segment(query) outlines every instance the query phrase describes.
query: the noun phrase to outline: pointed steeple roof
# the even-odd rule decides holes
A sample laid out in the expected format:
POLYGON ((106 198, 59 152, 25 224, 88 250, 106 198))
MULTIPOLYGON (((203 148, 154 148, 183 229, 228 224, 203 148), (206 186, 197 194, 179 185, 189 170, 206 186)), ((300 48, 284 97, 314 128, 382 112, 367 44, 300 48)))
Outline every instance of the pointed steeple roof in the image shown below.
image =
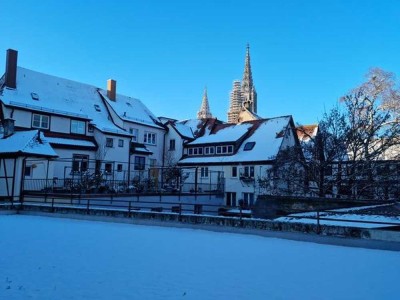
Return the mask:
POLYGON ((207 88, 205 88, 201 106, 200 109, 197 114, 197 118, 199 119, 212 118, 212 114, 211 114, 208 101, 207 88))
POLYGON ((251 91, 253 88, 253 83, 251 67, 250 56, 250 48, 248 43, 246 49, 245 64, 242 82, 242 88, 243 92, 251 92, 251 91))
POLYGON ((257 113, 257 94, 253 82, 251 66, 250 57, 250 48, 248 43, 246 49, 245 64, 242 83, 241 89, 243 94, 243 104, 245 108, 254 113, 257 113))

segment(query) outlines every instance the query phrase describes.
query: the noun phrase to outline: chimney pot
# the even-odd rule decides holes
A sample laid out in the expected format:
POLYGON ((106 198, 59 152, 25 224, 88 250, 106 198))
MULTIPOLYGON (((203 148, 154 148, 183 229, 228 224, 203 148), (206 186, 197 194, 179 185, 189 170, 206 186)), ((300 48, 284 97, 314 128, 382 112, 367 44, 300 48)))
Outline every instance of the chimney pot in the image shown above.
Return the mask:
POLYGON ((116 101, 116 81, 112 79, 109 79, 107 82, 107 96, 110 100, 115 101, 116 101))
POLYGON ((17 67, 17 61, 18 53, 17 51, 12 49, 8 49, 7 51, 6 64, 5 81, 5 85, 9 88, 15 89, 16 87, 17 67))
POLYGON ((5 138, 11 136, 14 132, 14 125, 15 121, 13 119, 9 118, 8 119, 4 119, 3 123, 4 135, 5 138))

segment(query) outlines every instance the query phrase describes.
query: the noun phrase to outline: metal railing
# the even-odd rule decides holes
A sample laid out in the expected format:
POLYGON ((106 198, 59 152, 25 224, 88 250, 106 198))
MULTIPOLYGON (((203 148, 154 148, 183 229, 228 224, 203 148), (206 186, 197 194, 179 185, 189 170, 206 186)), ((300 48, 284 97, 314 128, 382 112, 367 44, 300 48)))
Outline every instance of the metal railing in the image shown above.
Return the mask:
POLYGON ((43 194, 50 193, 59 193, 68 194, 72 193, 87 194, 137 194, 135 193, 150 194, 158 193, 167 194, 189 193, 194 194, 224 194, 224 185, 220 183, 205 183, 193 182, 183 183, 178 186, 165 184, 161 187, 159 182, 152 180, 146 180, 138 182, 134 181, 104 179, 97 181, 87 180, 80 178, 74 178, 56 179, 25 179, 23 183, 23 190, 24 194, 39 193, 43 194))

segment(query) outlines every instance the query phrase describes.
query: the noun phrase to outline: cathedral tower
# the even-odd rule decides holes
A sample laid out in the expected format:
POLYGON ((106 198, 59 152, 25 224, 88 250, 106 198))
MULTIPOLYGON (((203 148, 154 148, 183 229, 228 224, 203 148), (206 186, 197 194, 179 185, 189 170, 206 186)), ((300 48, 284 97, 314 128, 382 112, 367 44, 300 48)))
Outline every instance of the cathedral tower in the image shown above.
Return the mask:
POLYGON ((239 118, 240 113, 244 111, 250 112, 250 115, 256 116, 257 110, 257 94, 253 83, 251 67, 250 58, 250 54, 249 45, 247 45, 246 51, 244 72, 242 82, 238 81, 234 81, 233 86, 230 97, 230 105, 228 113, 228 123, 238 123, 241 118, 239 118))
POLYGON ((245 66, 243 76, 242 84, 243 102, 243 106, 251 112, 253 113, 257 113, 257 94, 254 86, 253 83, 251 67, 250 58, 250 54, 249 45, 247 45, 245 61, 245 66))
POLYGON ((212 114, 211 114, 209 106, 207 93, 207 89, 205 88, 203 97, 202 102, 200 109, 197 114, 197 119, 199 119, 212 118, 212 114))

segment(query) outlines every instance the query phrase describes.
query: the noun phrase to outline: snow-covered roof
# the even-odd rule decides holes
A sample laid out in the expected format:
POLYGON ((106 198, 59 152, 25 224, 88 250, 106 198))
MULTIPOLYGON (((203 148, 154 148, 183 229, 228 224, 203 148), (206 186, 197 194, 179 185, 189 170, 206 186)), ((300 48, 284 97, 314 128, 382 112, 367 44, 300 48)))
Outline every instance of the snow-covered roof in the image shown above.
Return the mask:
POLYGON ((92 141, 76 139, 57 138, 55 137, 46 137, 43 139, 52 144, 63 145, 79 146, 84 147, 96 147, 96 146, 92 141))
POLYGON ((159 128, 163 127, 156 123, 160 122, 156 116, 138 99, 118 94, 116 96, 116 100, 114 101, 110 100, 107 96, 107 92, 104 90, 98 90, 106 100, 107 102, 118 115, 122 119, 129 122, 133 122, 159 128))
POLYGON ((186 120, 183 120, 176 123, 175 124, 175 125, 180 124, 185 125, 185 126, 190 128, 192 132, 192 133, 195 137, 205 123, 204 119, 190 119, 186 120))
POLYGON ((207 131, 206 134, 198 138, 188 145, 193 145, 213 143, 235 142, 239 139, 245 134, 252 128, 253 124, 249 123, 239 123, 241 124, 231 125, 226 124, 220 125, 221 129, 217 130, 207 131))
POLYGON ((132 143, 132 153, 144 154, 149 155, 153 154, 153 152, 147 148, 144 144, 138 143, 132 143))
POLYGON ((178 132, 184 137, 191 139, 195 138, 191 127, 181 123, 175 123, 173 125, 178 132))
MULTIPOLYGON (((220 134, 227 137, 225 141, 233 139, 229 138, 230 134, 240 138, 243 134, 249 130, 253 131, 251 135, 242 142, 237 152, 232 155, 206 156, 190 156, 180 160, 179 164, 187 164, 222 163, 228 163, 249 162, 273 160, 278 153, 282 143, 284 136, 281 132, 285 131, 289 124, 291 116, 285 116, 271 119, 267 119, 238 124, 234 126, 228 127, 224 130, 220 130, 210 139, 205 139, 209 144, 211 140, 217 144, 222 141, 217 138, 220 134), (254 142, 254 147, 250 150, 245 151, 244 149, 247 143, 254 142), (234 131, 224 131, 230 128, 234 131)), ((199 139, 205 140, 200 137, 199 139)), ((209 134, 206 138, 210 136, 209 134)))
POLYGON ((15 154, 38 156, 54 157, 58 156, 49 143, 43 136, 41 132, 37 130, 32 130, 28 131, 22 131, 14 132, 12 135, 5 138, 1 135, 0 138, 0 155, 15 154))
POLYGON ((73 118, 80 118, 90 120, 92 124, 100 130, 104 132, 127 134, 126 132, 118 127, 109 119, 108 112, 98 93, 98 88, 90 85, 74 81, 45 74, 20 67, 17 67, 17 89, 4 88, 3 93, 0 99, 7 105, 24 108, 35 111, 49 113, 64 115, 73 118))

